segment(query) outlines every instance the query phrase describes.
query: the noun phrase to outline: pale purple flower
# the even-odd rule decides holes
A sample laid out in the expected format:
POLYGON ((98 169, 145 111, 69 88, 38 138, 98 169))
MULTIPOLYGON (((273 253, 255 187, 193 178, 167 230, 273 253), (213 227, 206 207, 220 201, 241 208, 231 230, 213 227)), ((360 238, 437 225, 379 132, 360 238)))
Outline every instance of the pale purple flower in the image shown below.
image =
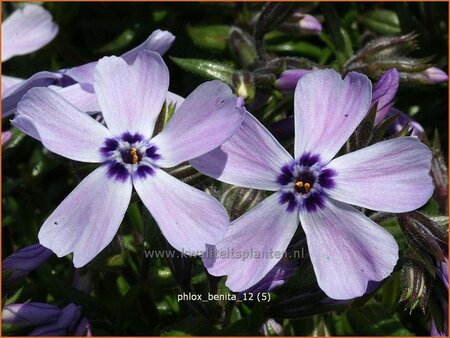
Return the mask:
POLYGON ((308 250, 319 286, 330 297, 336 299, 348 299, 360 296, 366 292, 368 281, 380 281, 391 273, 398 259, 398 246, 393 236, 350 204, 369 209, 395 213, 414 210, 428 201, 434 190, 430 173, 432 152, 415 137, 391 139, 333 159, 369 111, 372 100, 371 83, 365 75, 350 72, 343 81, 339 74, 332 70, 319 70, 306 75, 297 84, 294 105, 295 127, 295 155, 294 159, 252 115, 246 114, 240 129, 230 140, 214 151, 189 162, 202 173, 228 183, 249 188, 274 191, 275 193, 248 212, 232 222, 226 236, 214 248, 219 254, 208 253, 203 260, 210 274, 218 276, 228 275, 226 285, 233 291, 246 290, 260 281, 280 260, 280 255, 261 256, 270 252, 284 253, 300 222, 306 235, 308 250), (231 248, 236 251, 259 253, 259 257, 242 260, 221 254, 231 248))
MULTIPOLYGON (((50 86, 50 88, 61 95, 71 103, 84 112, 96 112, 100 110, 94 90, 93 84, 94 80, 94 71, 98 61, 94 61, 83 65, 68 69, 64 69, 57 72, 42 71, 35 74, 28 79, 20 83, 13 86, 2 93, 2 116, 5 117, 15 113, 17 105, 25 94, 32 88, 37 87, 45 87, 50 86)), ((131 50, 121 56, 128 64, 132 64, 140 51, 147 50, 154 51, 162 55, 169 49, 175 39, 174 35, 167 31, 155 30, 143 43, 131 50)))
POLYGON ((58 25, 53 22, 51 14, 41 6, 36 4, 26 4, 24 7, 16 10, 6 19, 2 23, 2 62, 6 61, 15 56, 29 54, 41 48, 54 39, 58 32, 58 25))
MULTIPOLYGON (((6 61, 15 56, 29 54, 41 48, 54 39, 58 32, 58 25, 52 21, 52 15, 41 6, 36 4, 26 4, 24 7, 16 10, 6 19, 2 23, 2 62, 6 61)), ((23 79, 2 75, 2 95, 9 88, 23 81, 23 79)))
POLYGON ((12 324, 25 327, 28 326, 34 326, 46 324, 55 321, 61 316, 62 312, 58 307, 44 303, 31 302, 27 303, 23 303, 9 304, 4 306, 2 312, 2 324, 12 324))
POLYGON ((39 232, 40 243, 61 257, 74 252, 74 266, 80 267, 86 264, 111 242, 123 218, 130 200, 133 186, 156 221, 168 242, 176 249, 194 255, 205 251, 205 244, 214 244, 223 237, 229 221, 226 211, 220 203, 209 195, 173 178, 162 169, 174 166, 210 151, 229 139, 240 125, 245 112, 242 99, 235 97, 228 86, 219 81, 211 81, 203 84, 184 100, 162 132, 152 138, 156 120, 166 98, 169 82, 169 73, 160 55, 149 51, 139 52, 134 62, 130 65, 121 57, 104 57, 96 65, 94 85, 100 107, 108 128, 80 111, 56 93, 47 88, 34 88, 21 100, 13 125, 29 135, 39 140, 51 151, 68 158, 83 162, 103 163, 100 167, 85 178, 48 218, 39 232))
POLYGON ((11 273, 8 277, 8 281, 12 281, 25 276, 36 269, 46 261, 53 255, 52 251, 46 248, 39 244, 34 244, 24 248, 5 258, 2 263, 2 269, 3 273, 7 272, 11 273))

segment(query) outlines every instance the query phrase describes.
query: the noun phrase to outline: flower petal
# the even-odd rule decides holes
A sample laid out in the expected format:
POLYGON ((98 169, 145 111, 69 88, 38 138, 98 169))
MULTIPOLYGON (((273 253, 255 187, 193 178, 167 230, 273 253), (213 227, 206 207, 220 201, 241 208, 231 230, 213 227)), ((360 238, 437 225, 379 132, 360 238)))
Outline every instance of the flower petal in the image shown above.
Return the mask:
POLYGON ((230 138, 236 131, 243 120, 245 109, 242 105, 242 100, 232 94, 231 89, 225 84, 219 81, 211 81, 202 84, 193 91, 176 111, 173 116, 163 130, 152 141, 160 150, 162 157, 158 162, 161 167, 172 167, 182 162, 202 155, 218 147, 230 138))
POLYGON ((349 299, 361 296, 365 293, 369 281, 380 281, 388 276, 392 271, 398 259, 398 247, 396 241, 390 233, 372 221, 356 209, 343 203, 329 199, 324 207, 314 212, 300 212, 300 219, 307 238, 308 250, 319 286, 332 299, 349 299))
POLYGON ((51 14, 39 5, 33 4, 27 4, 22 8, 15 11, 2 23, 2 63, 14 56, 27 54, 36 51, 51 41, 58 34, 58 26, 52 20, 51 14))
POLYGON ((131 198, 132 185, 131 180, 121 181, 108 178, 106 166, 100 166, 83 180, 66 198, 48 218, 40 229, 39 236, 40 243, 54 252, 57 256, 61 257, 73 252, 74 256, 73 261, 75 267, 81 267, 87 264, 111 242, 117 231, 123 219, 131 198))
MULTIPOLYGON (((156 52, 162 55, 169 49, 175 38, 173 34, 167 31, 155 30, 142 44, 127 52, 121 56, 128 64, 134 63, 139 52, 143 50, 148 50, 156 52)), ((63 74, 82 84, 94 84, 94 78, 95 68, 97 64, 97 60, 86 64, 68 69, 63 72, 63 74)))
POLYGON ((62 74, 69 77, 75 81, 79 83, 84 85, 88 85, 87 89, 92 89, 88 87, 92 86, 94 82, 95 66, 96 68, 98 61, 87 63, 83 65, 64 70, 61 71, 62 74))
POLYGON ((24 79, 20 78, 13 77, 9 76, 3 75, 1 77, 1 81, 2 86, 1 88, 2 94, 2 98, 4 93, 4 92, 14 86, 24 81, 24 79))
POLYGON ((12 124, 27 134, 41 141, 45 147, 51 151, 63 156, 77 161, 86 162, 103 162, 100 149, 105 139, 111 137, 110 132, 102 125, 87 115, 81 112, 55 92, 48 88, 33 88, 25 95, 19 104, 16 117, 12 122, 12 124))
POLYGON ((164 31, 158 29, 153 32, 145 41, 138 46, 122 55, 121 57, 126 60, 127 64, 132 64, 136 58, 139 53, 144 50, 150 50, 162 55, 170 48, 175 39, 174 35, 168 31, 164 31))
POLYGON ((53 86, 49 86, 49 88, 56 92, 73 105, 79 110, 86 113, 100 112, 100 107, 98 103, 97 98, 94 92, 88 91, 84 89, 79 83, 65 87, 53 86))
POLYGON ((372 101, 373 103, 377 102, 377 112, 375 121, 375 125, 380 124, 385 118, 392 106, 396 94, 399 86, 399 76, 398 72, 396 68, 391 68, 383 74, 373 89, 372 96, 372 101))
POLYGON ((62 78, 61 74, 44 71, 35 74, 29 78, 9 88, 2 92, 2 117, 6 117, 15 113, 18 104, 22 98, 31 88, 38 87, 46 87, 54 83, 58 80, 62 78))
POLYGON ((292 161, 292 157, 278 142, 262 124, 254 117, 250 113, 246 113, 243 121, 240 127, 232 137, 218 148, 204 155, 190 161, 194 168, 204 174, 224 182, 244 187, 265 190, 278 190, 279 186, 276 182, 276 178, 281 172, 282 166, 292 161))
POLYGON ((94 87, 102 113, 109 128, 114 134, 120 134, 126 131, 133 133, 139 132, 145 136, 151 137, 156 120, 165 101, 169 83, 169 75, 167 67, 159 54, 149 51, 142 51, 132 65, 128 65, 122 58, 114 57, 104 57, 98 63, 95 72, 94 87))
POLYGON ((279 194, 275 193, 245 214, 231 223, 225 238, 208 251, 203 259, 205 266, 210 274, 217 276, 228 275, 226 285, 234 292, 247 290, 263 279, 281 259, 298 226, 298 212, 287 212, 285 207, 279 204, 279 194))
POLYGON ((334 178, 335 185, 328 193, 330 197, 340 201, 375 210, 390 212, 407 212, 418 208, 427 202, 432 195, 434 188, 430 174, 432 156, 430 150, 415 137, 404 137, 381 142, 360 150, 347 154, 335 159, 329 163, 329 167, 335 170, 337 174, 334 178))
POLYGON ((354 131, 368 112, 371 104, 371 82, 365 75, 351 72, 342 80, 340 75, 333 70, 319 70, 304 75, 299 81, 296 88, 294 104, 295 120, 295 158, 299 157, 306 152, 320 154, 321 158, 325 163, 332 159, 354 131))
POLYGON ((206 244, 214 244, 223 238, 229 224, 229 219, 226 211, 222 205, 213 197, 178 180, 160 169, 156 169, 153 176, 144 179, 136 178, 133 183, 139 196, 158 224, 164 236, 175 249, 190 255, 198 255, 206 250, 206 244))

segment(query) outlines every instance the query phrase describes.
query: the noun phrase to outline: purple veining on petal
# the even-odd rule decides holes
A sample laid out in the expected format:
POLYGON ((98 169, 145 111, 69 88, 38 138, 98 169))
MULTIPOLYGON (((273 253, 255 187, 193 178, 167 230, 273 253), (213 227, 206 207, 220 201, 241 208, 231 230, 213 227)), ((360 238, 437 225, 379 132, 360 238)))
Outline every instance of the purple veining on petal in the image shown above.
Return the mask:
POLYGON ((298 203, 294 193, 290 192, 282 192, 279 200, 281 205, 282 204, 287 204, 287 211, 292 212, 298 207, 298 203))
POLYGON ((104 157, 108 157, 112 151, 116 150, 119 146, 119 142, 115 139, 111 138, 109 138, 104 141, 104 146, 99 149, 104 157))
POLYGON ((320 171, 319 175, 318 180, 319 185, 323 188, 330 189, 334 187, 335 185, 335 181, 334 183, 333 177, 337 175, 337 173, 335 170, 327 168, 320 171))
POLYGON ((132 143, 138 142, 143 140, 144 138, 144 136, 138 133, 133 134, 129 132, 124 132, 121 137, 123 141, 125 141, 131 144, 132 143))
POLYGON ((125 166, 124 164, 114 161, 110 161, 108 164, 108 172, 107 170, 108 177, 116 179, 120 181, 124 182, 128 179, 129 175, 130 175, 128 170, 125 166))
POLYGON ((304 153, 300 158, 298 162, 300 165, 307 166, 311 166, 315 164, 320 162, 320 156, 316 154, 312 154, 307 152, 308 153, 304 153))
POLYGON ((142 165, 138 167, 136 173, 140 178, 144 178, 148 176, 153 176, 155 172, 153 168, 149 166, 145 165, 142 165))
POLYGON ((152 145, 148 148, 147 148, 145 152, 147 157, 151 158, 153 160, 157 160, 161 158, 161 156, 158 152, 157 154, 158 148, 154 145, 152 145))
POLYGON ((311 212, 315 211, 319 208, 322 208, 325 204, 324 196, 325 198, 325 193, 321 192, 315 192, 310 194, 307 198, 306 197, 302 206, 304 208, 309 212, 311 212))
POLYGON ((277 177, 276 182, 281 185, 286 185, 293 181, 293 164, 287 164, 281 168, 281 172, 283 172, 277 177))

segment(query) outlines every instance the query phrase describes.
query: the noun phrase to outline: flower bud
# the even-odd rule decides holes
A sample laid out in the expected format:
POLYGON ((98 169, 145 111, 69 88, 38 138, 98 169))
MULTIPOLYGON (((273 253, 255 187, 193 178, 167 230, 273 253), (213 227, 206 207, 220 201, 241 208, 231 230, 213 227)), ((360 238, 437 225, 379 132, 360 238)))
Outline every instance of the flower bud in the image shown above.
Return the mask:
POLYGON ((443 71, 436 67, 431 67, 423 71, 423 75, 427 78, 431 85, 432 84, 436 84, 449 81, 448 80, 448 75, 443 71))
POLYGON ((410 116, 394 107, 392 107, 387 114, 386 117, 397 115, 397 119, 392 123, 390 128, 388 132, 390 135, 394 135, 400 132, 406 126, 408 126, 408 130, 411 132, 411 136, 415 136, 421 139, 425 134, 424 128, 416 121, 410 117, 410 116))
POLYGON ((244 68, 251 66, 256 62, 257 57, 256 50, 254 45, 253 38, 247 33, 237 27, 232 27, 230 31, 228 43, 231 51, 235 57, 240 63, 244 68))
POLYGON ((77 325, 74 332, 74 336, 92 336, 92 332, 90 324, 88 320, 84 316, 77 325))
POLYGON ((246 71, 238 72, 233 74, 232 78, 232 82, 236 92, 236 95, 244 98, 248 102, 252 102, 255 96, 255 86, 253 81, 252 74, 246 71))
POLYGON ((401 79, 407 82, 414 83, 414 84, 431 85, 442 83, 448 81, 448 75, 443 71, 438 68, 434 67, 429 67, 424 70, 420 71, 410 72, 403 72, 399 75, 401 75, 401 79))
POLYGON ((448 232, 441 226, 424 215, 418 212, 412 212, 399 215, 398 220, 407 241, 414 250, 421 256, 428 253, 440 262, 445 260, 445 252, 443 251, 442 244, 447 243, 448 239, 448 232))
POLYGON ((410 313, 418 304, 424 312, 428 301, 431 286, 430 277, 420 262, 415 259, 409 257, 404 260, 403 265, 400 271, 400 277, 401 289, 403 290, 399 302, 406 301, 406 309, 410 309, 410 313))
POLYGON ((293 92, 295 89, 298 81, 306 74, 310 72, 311 72, 311 70, 303 69, 291 69, 284 71, 275 82, 275 87, 281 91, 288 92, 293 92))
POLYGON ((2 143, 2 147, 6 146, 11 140, 13 135, 11 131, 9 130, 5 131, 3 131, 1 135, 2 143))
POLYGON ((315 34, 319 34, 322 30, 322 26, 319 20, 313 16, 308 14, 304 14, 299 12, 295 12, 292 17, 293 18, 297 20, 297 24, 299 29, 304 32, 315 34))
POLYGON ((81 314, 80 307, 72 303, 62 309, 62 313, 57 320, 45 325, 39 327, 34 329, 29 335, 32 336, 55 336, 72 335, 75 330, 80 319, 81 314))
POLYGON ((36 269, 53 255, 53 252, 39 244, 36 244, 29 246, 22 249, 4 259, 2 263, 2 272, 9 272, 8 281, 13 281, 26 275, 36 269))
POLYGON ((372 93, 372 104, 377 103, 377 112, 375 120, 375 125, 379 125, 380 123, 386 116, 392 106, 396 94, 399 86, 399 77, 398 72, 396 68, 391 68, 383 74, 374 87, 372 93))
POLYGON ((18 303, 5 305, 2 311, 2 320, 3 324, 12 324, 23 327, 28 326, 35 326, 45 324, 52 322, 56 320, 61 316, 62 312, 60 309, 52 305, 44 303, 37 303, 31 302, 20 304, 18 303))
POLYGON ((282 325, 281 325, 273 319, 271 318, 270 317, 267 321, 262 324, 259 330, 260 333, 264 336, 279 336, 283 335, 283 329, 282 325))

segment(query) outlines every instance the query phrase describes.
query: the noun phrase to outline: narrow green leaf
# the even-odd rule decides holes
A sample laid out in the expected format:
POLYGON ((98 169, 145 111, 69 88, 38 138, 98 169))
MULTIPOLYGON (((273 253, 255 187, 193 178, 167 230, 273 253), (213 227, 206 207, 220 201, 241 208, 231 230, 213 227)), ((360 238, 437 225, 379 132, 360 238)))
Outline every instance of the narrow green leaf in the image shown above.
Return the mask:
POLYGON ((298 41, 294 42, 287 42, 275 45, 267 46, 267 50, 274 52, 285 52, 297 54, 297 55, 313 57, 319 59, 322 55, 323 51, 322 48, 318 47, 314 44, 308 42, 302 41, 298 41))
POLYGON ((206 60, 199 59, 181 58, 171 57, 172 61, 181 68, 185 70, 193 73, 208 79, 215 80, 213 79, 221 80, 229 84, 232 84, 232 75, 234 71, 233 67, 229 65, 222 63, 206 60))
POLYGON ((400 23, 398 17, 396 13, 392 11, 383 9, 377 9, 367 13, 362 17, 362 21, 372 30, 377 33, 385 35, 395 35, 401 33, 400 23))
POLYGON ((4 306, 7 305, 15 303, 17 303, 17 302, 21 295, 23 290, 23 287, 22 287, 17 291, 10 297, 5 297, 4 303, 3 304, 4 306))

